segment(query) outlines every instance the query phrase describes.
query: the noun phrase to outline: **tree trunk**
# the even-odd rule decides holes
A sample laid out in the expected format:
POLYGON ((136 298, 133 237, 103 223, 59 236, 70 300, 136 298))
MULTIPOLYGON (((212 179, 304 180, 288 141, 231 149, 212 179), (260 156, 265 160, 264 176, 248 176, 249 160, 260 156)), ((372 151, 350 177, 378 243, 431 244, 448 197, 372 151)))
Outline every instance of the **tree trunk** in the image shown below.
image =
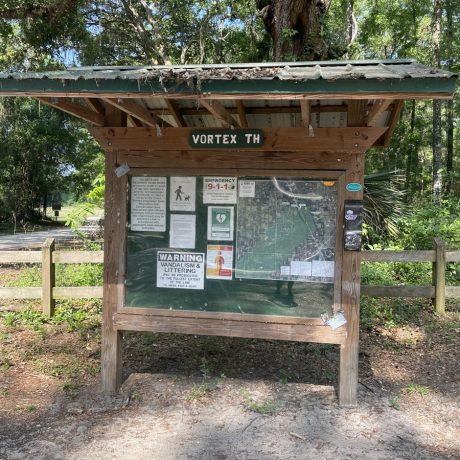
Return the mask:
MULTIPOLYGON (((433 200, 435 204, 439 204, 441 200, 442 182, 442 159, 441 114, 441 100, 433 100, 433 161, 432 182, 433 200)), ((433 65, 440 68, 441 61, 440 42, 441 34, 442 0, 434 0, 433 5, 432 27, 433 47, 433 65)))
POLYGON ((409 137, 409 143, 407 152, 406 175, 406 188, 407 192, 406 199, 409 202, 418 189, 418 181, 419 165, 418 152, 419 144, 418 139, 416 136, 415 128, 416 112, 416 101, 412 99, 411 108, 410 129, 408 139, 409 137))
MULTIPOLYGON (((453 171, 454 143, 454 100, 448 100, 446 110, 446 136, 447 140, 446 145, 447 148, 446 153, 446 174, 445 195, 448 197, 451 191, 453 179, 452 175, 453 171)), ((453 45, 454 41, 453 8, 452 1, 450 0, 446 2, 446 36, 447 58, 447 62, 448 70, 453 71, 454 59, 453 45)))
POLYGON ((319 60, 324 59, 327 50, 326 45, 322 38, 322 27, 327 8, 327 2, 323 0, 256 0, 256 5, 261 14, 266 29, 272 39, 273 52, 272 57, 274 61, 293 60, 319 60))

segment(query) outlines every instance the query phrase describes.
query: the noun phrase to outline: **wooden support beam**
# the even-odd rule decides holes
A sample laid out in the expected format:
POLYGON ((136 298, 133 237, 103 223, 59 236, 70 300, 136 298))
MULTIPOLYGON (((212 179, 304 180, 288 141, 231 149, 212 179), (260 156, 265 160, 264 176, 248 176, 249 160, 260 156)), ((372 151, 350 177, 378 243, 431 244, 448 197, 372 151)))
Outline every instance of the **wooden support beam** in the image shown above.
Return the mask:
POLYGON ((128 116, 128 119, 134 127, 144 127, 144 124, 137 118, 132 116, 128 116))
POLYGON ((111 395, 117 392, 121 384, 122 372, 122 339, 121 332, 115 329, 113 320, 117 310, 122 307, 124 299, 124 283, 126 243, 126 202, 127 176, 117 177, 115 171, 117 164, 115 152, 106 153, 105 174, 106 181, 105 186, 104 248, 103 312, 102 317, 102 342, 101 351, 102 389, 106 395, 111 395))
POLYGON ((185 127, 188 125, 187 124, 180 111, 177 104, 174 100, 167 98, 165 98, 165 102, 171 114, 174 118, 178 127, 185 127))
POLYGON ((375 102, 369 111, 369 113, 367 119, 367 126, 375 126, 378 119, 382 113, 388 109, 393 100, 389 99, 383 99, 381 100, 376 100, 375 102))
POLYGON ((311 114, 310 107, 310 101, 308 100, 300 100, 301 116, 302 121, 301 122, 302 127, 307 128, 309 128, 310 124, 310 112, 311 114))
MULTIPOLYGON (((387 128, 375 128, 359 127, 357 128, 316 128, 314 137, 310 137, 304 128, 282 128, 264 129, 264 145, 259 148, 239 148, 239 150, 256 151, 254 150, 267 151, 345 152, 364 152, 373 145, 375 141, 384 134, 387 128)), ((171 150, 175 151, 184 150, 190 150, 189 137, 192 128, 167 128, 162 130, 162 135, 158 136, 156 130, 151 128, 131 128, 127 129, 107 128, 92 128, 91 132, 104 150, 171 150)), ((215 148, 211 150, 219 150, 215 148)))
MULTIPOLYGON (((361 251, 343 251, 342 262, 342 308, 347 321, 346 328, 347 335, 344 344, 341 345, 340 356, 339 401, 341 406, 355 406, 357 402, 358 374, 359 330, 360 292, 360 277, 361 255, 361 251)), ((344 179, 344 184, 353 183, 364 184, 364 154, 356 154, 354 157, 354 163, 351 168, 346 171, 344 179)), ((364 187, 358 192, 352 192, 345 190, 342 196, 344 200, 362 200, 364 187)), ((353 121, 359 123, 357 116, 353 121)), ((338 225, 342 225, 344 218, 342 215, 342 221, 338 225)))
POLYGON ((213 100, 206 100, 200 98, 199 100, 200 104, 204 106, 209 112, 219 120, 224 128, 240 127, 240 124, 235 120, 231 114, 219 101, 213 100))
POLYGON ((386 147, 388 146, 391 140, 394 131, 401 115, 402 110, 404 106, 404 101, 399 99, 396 103, 394 108, 390 116, 389 124, 388 126, 388 130, 385 134, 383 141, 383 146, 386 147))
POLYGON ((246 109, 242 100, 236 100, 236 107, 239 118, 239 120, 241 127, 246 128, 248 127, 248 123, 246 115, 246 109))
POLYGON ((147 108, 136 103, 136 102, 124 99, 118 99, 104 98, 103 100, 107 103, 113 106, 126 113, 127 115, 138 118, 141 121, 148 126, 154 127, 158 126, 163 127, 171 127, 171 125, 156 115, 151 113, 147 108))
POLYGON ((367 109, 367 100, 348 100, 347 121, 347 126, 352 127, 358 127, 365 126, 365 122, 367 109))
POLYGON ((104 126, 104 116, 75 103, 63 100, 58 99, 43 97, 37 97, 35 98, 45 104, 60 110, 84 120, 97 126, 104 126))
POLYGON ((103 104, 96 98, 83 98, 85 102, 91 110, 102 115, 105 115, 105 108, 103 104))

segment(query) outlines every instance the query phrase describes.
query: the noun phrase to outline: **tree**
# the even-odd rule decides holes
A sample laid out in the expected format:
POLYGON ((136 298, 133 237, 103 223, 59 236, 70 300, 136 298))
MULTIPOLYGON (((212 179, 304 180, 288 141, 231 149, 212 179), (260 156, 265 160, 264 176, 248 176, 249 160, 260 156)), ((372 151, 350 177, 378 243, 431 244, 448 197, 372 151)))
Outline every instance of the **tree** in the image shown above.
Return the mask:
POLYGON ((260 12, 266 29, 272 40, 272 57, 274 61, 293 60, 322 60, 327 54, 327 47, 322 36, 324 21, 331 1, 321 0, 256 0, 257 8, 260 12))
MULTIPOLYGON (((4 219, 9 218, 30 220, 36 217, 38 207, 46 201, 49 194, 53 192, 61 192, 78 187, 78 170, 91 161, 100 151, 88 137, 86 129, 74 121, 70 122, 67 115, 49 108, 30 98, 5 99, 2 106, 2 117, 0 127, 0 213, 4 219)), ((84 178, 90 185, 92 178, 84 178)))

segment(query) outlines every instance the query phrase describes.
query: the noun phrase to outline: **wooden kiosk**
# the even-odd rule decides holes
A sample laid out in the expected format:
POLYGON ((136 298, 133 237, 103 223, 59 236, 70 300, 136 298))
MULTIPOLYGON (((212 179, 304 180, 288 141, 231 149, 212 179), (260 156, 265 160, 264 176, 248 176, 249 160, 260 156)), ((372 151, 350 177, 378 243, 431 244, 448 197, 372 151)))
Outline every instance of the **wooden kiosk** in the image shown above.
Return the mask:
POLYGON ((80 68, 36 74, 0 74, 0 95, 27 95, 90 122, 92 133, 106 153, 105 255, 102 361, 103 389, 109 394, 117 391, 121 383, 122 331, 154 331, 340 344, 340 373, 339 398, 341 406, 357 404, 360 277, 360 234, 365 153, 369 148, 387 146, 403 107, 403 99, 452 98, 456 77, 448 72, 427 68, 409 60, 391 61, 321 62, 185 66, 80 68))

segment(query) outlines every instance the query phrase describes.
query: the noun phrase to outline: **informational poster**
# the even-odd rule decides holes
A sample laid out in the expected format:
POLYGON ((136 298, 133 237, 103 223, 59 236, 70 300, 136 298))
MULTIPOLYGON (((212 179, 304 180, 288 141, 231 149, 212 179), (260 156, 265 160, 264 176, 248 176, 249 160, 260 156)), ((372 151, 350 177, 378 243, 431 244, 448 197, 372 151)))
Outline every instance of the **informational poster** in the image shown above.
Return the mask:
POLYGON ((237 204, 237 178, 233 177, 203 177, 203 204, 237 204))
POLYGON ((196 233, 196 214, 170 214, 170 247, 172 248, 195 249, 196 233))
POLYGON ((192 289, 197 290, 204 290, 204 273, 205 257, 204 253, 176 252, 158 251, 157 256, 157 287, 162 288, 192 289))
POLYGON ((284 280, 297 282, 330 283, 333 278, 333 262, 336 240, 337 200, 338 184, 325 185, 321 180, 306 180, 298 178, 286 179, 240 179, 239 184, 235 236, 235 263, 234 272, 235 278, 252 279, 284 280))
POLYGON ((207 238, 209 240, 224 240, 233 241, 233 235, 234 207, 230 206, 221 207, 213 206, 208 206, 208 215, 207 238))
POLYGON ((166 177, 133 177, 131 181, 131 231, 157 231, 162 232, 166 231, 166 177))
POLYGON ((255 187, 256 183, 255 181, 241 180, 240 180, 238 184, 239 186, 239 197, 246 198, 254 198, 255 196, 255 187))
POLYGON ((196 177, 171 177, 170 182, 170 211, 188 211, 195 212, 196 194, 196 177))
POLYGON ((207 258, 206 279, 215 279, 230 280, 232 279, 233 257, 233 246, 229 245, 207 245, 207 258))

